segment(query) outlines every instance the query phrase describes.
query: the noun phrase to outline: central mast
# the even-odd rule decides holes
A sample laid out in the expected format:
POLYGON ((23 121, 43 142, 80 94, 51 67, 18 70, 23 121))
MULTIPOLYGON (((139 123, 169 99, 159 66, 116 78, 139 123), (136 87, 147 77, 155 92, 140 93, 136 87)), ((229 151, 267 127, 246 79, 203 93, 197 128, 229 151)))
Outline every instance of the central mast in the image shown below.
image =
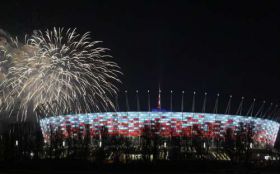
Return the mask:
POLYGON ((157 105, 158 103, 157 108, 159 110, 161 110, 161 92, 160 85, 159 85, 158 97, 158 101, 157 105))

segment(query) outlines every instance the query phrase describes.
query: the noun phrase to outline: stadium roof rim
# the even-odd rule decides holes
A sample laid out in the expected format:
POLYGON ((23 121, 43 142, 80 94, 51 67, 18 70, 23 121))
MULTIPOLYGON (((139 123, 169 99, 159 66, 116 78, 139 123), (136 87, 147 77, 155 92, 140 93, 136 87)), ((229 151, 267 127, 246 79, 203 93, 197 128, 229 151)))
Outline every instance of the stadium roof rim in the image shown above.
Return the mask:
POLYGON ((54 117, 63 117, 76 115, 79 116, 91 115, 96 114, 113 114, 111 115, 118 114, 124 114, 133 113, 137 114, 150 113, 152 114, 155 113, 176 114, 198 114, 205 115, 203 114, 222 116, 229 116, 240 117, 255 118, 253 119, 268 120, 273 121, 278 123, 278 121, 268 118, 263 118, 255 116, 242 115, 234 114, 223 114, 219 113, 195 112, 189 112, 171 111, 118 111, 116 112, 113 111, 109 112, 101 112, 83 113, 73 113, 61 115, 54 116, 56 115, 50 116, 46 116, 40 119, 46 119, 54 117))

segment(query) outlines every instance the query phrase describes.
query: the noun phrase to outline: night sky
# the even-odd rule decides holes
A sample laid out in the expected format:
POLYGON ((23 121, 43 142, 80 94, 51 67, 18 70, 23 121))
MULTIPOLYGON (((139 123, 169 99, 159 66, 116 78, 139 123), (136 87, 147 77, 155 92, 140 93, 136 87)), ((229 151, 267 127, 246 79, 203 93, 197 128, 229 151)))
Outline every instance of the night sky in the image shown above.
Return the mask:
POLYGON ((124 83, 120 86, 121 90, 128 89, 133 91, 137 89, 141 91, 149 89, 156 90, 160 84, 163 92, 172 89, 176 91, 185 90, 188 96, 195 90, 200 94, 206 91, 213 96, 219 91, 223 97, 232 94, 238 102, 242 94, 250 100, 254 97, 259 101, 265 99, 270 102, 279 102, 280 94, 280 60, 280 25, 279 5, 270 2, 260 3, 196 3, 184 1, 111 1, 104 0, 100 1, 77 1, 64 3, 39 1, 35 2, 8 1, 8 3, 1 2, 0 9, 0 27, 13 35, 17 35, 22 38, 25 33, 30 33, 35 29, 43 29, 55 27, 76 27, 81 32, 91 31, 94 39, 104 41, 102 46, 110 48, 115 61, 120 65, 124 74, 121 78, 124 83))

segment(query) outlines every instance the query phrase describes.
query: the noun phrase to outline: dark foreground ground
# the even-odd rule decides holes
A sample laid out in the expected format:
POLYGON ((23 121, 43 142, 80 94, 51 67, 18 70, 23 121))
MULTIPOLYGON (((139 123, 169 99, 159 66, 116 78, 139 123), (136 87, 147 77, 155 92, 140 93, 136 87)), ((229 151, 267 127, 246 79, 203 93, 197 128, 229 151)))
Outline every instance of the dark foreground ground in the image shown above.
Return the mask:
POLYGON ((23 161, 19 162, 9 161, 2 161, 0 164, 0 173, 58 173, 69 173, 73 174, 77 173, 110 174, 136 173, 137 174, 160 174, 164 173, 169 174, 199 173, 204 174, 208 173, 219 174, 263 174, 273 174, 279 173, 280 169, 280 163, 278 162, 273 164, 269 162, 261 165, 255 162, 236 164, 231 162, 215 161, 181 161, 175 162, 165 161, 161 161, 154 163, 148 163, 141 162, 126 164, 101 164, 93 163, 86 161, 76 160, 42 160, 36 161, 23 161))

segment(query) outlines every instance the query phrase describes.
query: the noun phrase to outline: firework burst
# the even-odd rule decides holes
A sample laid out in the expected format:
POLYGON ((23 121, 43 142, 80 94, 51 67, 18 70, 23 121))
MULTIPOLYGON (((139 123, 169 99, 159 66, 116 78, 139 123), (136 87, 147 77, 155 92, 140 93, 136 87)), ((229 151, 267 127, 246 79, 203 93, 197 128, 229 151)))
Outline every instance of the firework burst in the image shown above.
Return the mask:
POLYGON ((90 33, 79 35, 75 29, 64 30, 63 28, 54 29, 52 30, 34 32, 30 37, 26 37, 24 44, 20 44, 14 39, 12 46, 1 46, 0 61, 2 81, 0 85, 1 95, 1 110, 8 111, 10 115, 16 114, 21 120, 25 120, 29 114, 36 113, 40 115, 55 115, 66 114, 72 112, 76 113, 107 110, 109 108, 115 108, 111 100, 112 96, 117 95, 117 88, 114 84, 120 82, 118 75, 121 74, 119 67, 115 62, 110 61, 111 56, 106 53, 108 49, 96 46, 101 41, 91 41, 90 33))

